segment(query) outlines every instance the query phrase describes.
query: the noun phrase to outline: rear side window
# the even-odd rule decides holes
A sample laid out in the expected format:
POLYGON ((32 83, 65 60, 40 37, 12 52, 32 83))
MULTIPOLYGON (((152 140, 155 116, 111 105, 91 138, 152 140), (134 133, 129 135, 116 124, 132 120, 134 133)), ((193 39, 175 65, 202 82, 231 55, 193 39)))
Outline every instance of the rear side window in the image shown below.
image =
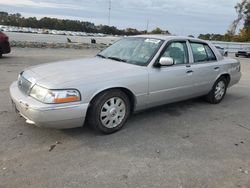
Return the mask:
POLYGON ((208 45, 205 45, 206 53, 207 51, 208 61, 216 61, 216 57, 215 57, 214 53, 208 45))
POLYGON ((216 58, 213 52, 209 46, 205 44, 199 43, 191 43, 191 47, 193 52, 194 60, 194 62, 198 62, 215 61, 216 59, 216 58))

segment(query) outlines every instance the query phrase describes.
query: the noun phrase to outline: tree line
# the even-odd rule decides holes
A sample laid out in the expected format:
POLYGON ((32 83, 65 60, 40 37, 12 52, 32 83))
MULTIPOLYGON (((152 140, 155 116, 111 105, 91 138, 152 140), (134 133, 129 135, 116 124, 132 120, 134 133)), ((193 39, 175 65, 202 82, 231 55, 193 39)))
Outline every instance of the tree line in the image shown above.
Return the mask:
MULTIPOLYGON (((19 27, 26 27, 46 29, 71 31, 91 33, 99 33, 117 35, 136 35, 149 33, 152 34, 170 34, 170 31, 165 31, 157 27, 157 28, 150 32, 144 31, 140 31, 136 29, 132 28, 123 29, 119 29, 113 26, 101 25, 96 25, 93 23, 85 21, 62 19, 52 18, 46 17, 39 19, 35 17, 31 17, 25 18, 19 13, 14 14, 10 14, 6 12, 0 12, 0 25, 14 26, 19 27)), ((197 37, 204 40, 225 41, 232 42, 250 42, 250 3, 245 0, 246 4, 241 12, 242 16, 244 23, 244 27, 240 30, 239 34, 236 34, 229 32, 225 34, 201 34, 197 37)), ((237 5, 236 7, 235 7, 237 12, 237 5)))
MULTIPOLYGON (((240 30, 239 34, 234 34, 229 31, 225 34, 224 35, 218 34, 200 34, 198 38, 205 40, 223 41, 234 42, 250 42, 250 2, 244 1, 246 2, 246 6, 245 4, 244 7, 242 11, 242 16, 244 24, 243 28, 241 29, 240 30)), ((237 12, 237 5, 236 7, 235 6, 237 12)))
MULTIPOLYGON (((132 28, 123 29, 119 29, 113 26, 101 25, 96 25, 93 23, 85 21, 73 20, 65 19, 61 19, 45 17, 40 19, 38 19, 35 17, 31 17, 27 18, 23 17, 20 13, 10 14, 6 12, 0 12, 0 25, 14 26, 19 27, 25 27, 36 28, 47 29, 56 30, 73 31, 78 32, 95 33, 99 33, 117 35, 135 35, 144 34, 148 32, 146 31, 140 31, 136 29, 132 28)), ((150 32, 150 33, 157 34, 165 33, 169 34, 169 32, 168 31, 164 31, 160 28, 156 28, 156 29, 150 32)))

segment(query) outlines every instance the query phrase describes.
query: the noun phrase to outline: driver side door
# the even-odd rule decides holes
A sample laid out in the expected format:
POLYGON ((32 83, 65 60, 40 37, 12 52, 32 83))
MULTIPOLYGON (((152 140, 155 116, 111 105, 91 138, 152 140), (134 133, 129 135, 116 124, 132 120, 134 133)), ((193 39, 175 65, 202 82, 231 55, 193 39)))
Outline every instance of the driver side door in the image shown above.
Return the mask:
POLYGON ((149 67, 149 90, 148 107, 156 106, 181 100, 186 99, 194 95, 194 89, 192 81, 193 72, 189 64, 189 59, 190 53, 188 49, 187 41, 174 41, 167 43, 165 47, 158 58, 156 64, 160 59, 162 57, 171 57, 174 61, 174 65, 170 66, 149 67))

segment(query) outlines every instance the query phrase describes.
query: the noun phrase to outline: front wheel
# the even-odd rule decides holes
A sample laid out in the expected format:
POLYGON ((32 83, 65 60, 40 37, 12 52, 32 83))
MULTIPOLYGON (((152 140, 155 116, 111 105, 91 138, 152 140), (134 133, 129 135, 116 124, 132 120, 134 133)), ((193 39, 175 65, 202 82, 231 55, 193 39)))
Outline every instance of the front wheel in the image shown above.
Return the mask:
POLYGON ((121 129, 127 120, 130 114, 130 102, 128 96, 123 92, 119 90, 111 90, 100 94, 100 95, 95 98, 90 107, 88 120, 89 124, 93 127, 98 131, 106 134, 110 134, 115 132, 121 129))
POLYGON ((205 97, 208 102, 212 104, 217 104, 221 102, 224 98, 226 94, 227 89, 227 85, 228 85, 227 81, 225 77, 220 77, 215 83, 212 89, 206 97, 205 97))

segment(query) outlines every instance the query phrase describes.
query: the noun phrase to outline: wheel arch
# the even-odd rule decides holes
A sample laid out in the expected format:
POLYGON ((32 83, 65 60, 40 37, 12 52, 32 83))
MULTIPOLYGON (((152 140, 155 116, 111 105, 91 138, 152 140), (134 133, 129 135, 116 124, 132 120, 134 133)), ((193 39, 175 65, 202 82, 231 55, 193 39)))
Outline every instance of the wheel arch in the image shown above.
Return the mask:
POLYGON ((226 79, 227 83, 227 85, 229 85, 231 80, 231 77, 229 73, 224 73, 220 75, 217 79, 217 80, 222 77, 224 77, 226 79))
POLYGON ((115 90, 119 90, 123 92, 128 96, 131 106, 131 112, 133 112, 135 108, 136 104, 137 103, 136 98, 134 94, 130 89, 123 87, 109 87, 111 88, 107 88, 100 90, 93 95, 91 99, 89 104, 91 105, 96 98, 103 93, 109 91, 115 90))

